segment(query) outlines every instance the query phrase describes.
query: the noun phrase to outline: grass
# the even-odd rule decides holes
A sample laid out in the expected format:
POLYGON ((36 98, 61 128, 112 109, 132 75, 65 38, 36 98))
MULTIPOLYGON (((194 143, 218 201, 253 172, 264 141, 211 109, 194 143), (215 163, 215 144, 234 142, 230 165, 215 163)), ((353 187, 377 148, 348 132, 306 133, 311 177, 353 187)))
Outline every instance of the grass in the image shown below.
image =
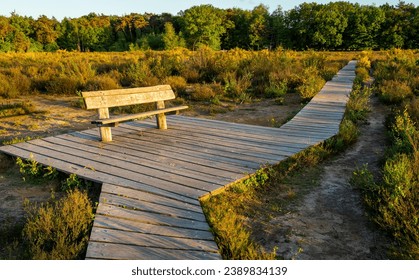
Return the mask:
POLYGON ((24 102, 12 103, 6 102, 8 103, 2 104, 0 106, 0 118, 31 114, 37 111, 35 107, 32 103, 28 102, 24 102))

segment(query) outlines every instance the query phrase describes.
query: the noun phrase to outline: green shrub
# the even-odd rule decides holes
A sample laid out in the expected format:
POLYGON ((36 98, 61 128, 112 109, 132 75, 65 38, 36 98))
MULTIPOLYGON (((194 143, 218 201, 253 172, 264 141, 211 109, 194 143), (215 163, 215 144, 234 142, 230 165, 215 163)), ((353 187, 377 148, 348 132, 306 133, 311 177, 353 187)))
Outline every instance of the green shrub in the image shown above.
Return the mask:
POLYGON ((242 75, 240 75, 236 72, 230 72, 224 74, 224 85, 225 83, 224 89, 226 94, 234 98, 240 98, 247 94, 247 92, 251 86, 252 84, 252 74, 248 72, 242 75))
POLYGON ((209 101, 217 95, 212 86, 207 84, 195 84, 194 87, 193 91, 191 94, 191 99, 197 101, 209 101))
POLYGON ((84 89, 87 91, 92 91, 107 90, 116 89, 120 88, 120 85, 119 85, 117 80, 106 73, 105 75, 100 75, 96 76, 89 80, 87 82, 84 89))
POLYGON ((28 244, 31 257, 38 260, 64 260, 79 259, 83 258, 87 245, 93 217, 93 210, 89 199, 87 193, 77 190, 67 192, 67 196, 59 200, 54 199, 51 203, 42 204, 39 208, 36 204, 24 203, 28 217, 23 230, 24 238, 28 244))
POLYGON ((412 90, 406 81, 390 80, 384 80, 378 88, 380 95, 381 100, 389 104, 399 104, 405 99, 413 96, 413 94, 412 90))
POLYGON ((186 94, 187 83, 186 79, 180 76, 170 76, 166 78, 165 77, 164 82, 165 84, 169 84, 172 88, 174 92, 175 92, 177 96, 185 96, 186 94))
POLYGON ((297 87, 297 91, 302 99, 307 101, 311 99, 313 97, 321 90, 325 83, 324 79, 318 75, 318 71, 316 69, 312 68, 306 68, 303 72, 301 78, 302 85, 301 83, 301 85, 297 87))
POLYGON ((45 87, 48 93, 51 94, 55 94, 72 95, 76 94, 76 92, 82 88, 82 82, 79 78, 73 77, 67 77, 63 76, 61 77, 56 77, 47 82, 45 87))
POLYGON ((27 160, 22 160, 19 156, 16 160, 16 164, 18 165, 20 173, 24 176, 23 179, 24 181, 28 179, 37 181, 41 179, 51 180, 57 177, 58 173, 55 168, 53 168, 49 166, 46 167, 38 163, 34 158, 33 154, 30 154, 30 158, 27 160))
POLYGON ((367 87, 363 87, 359 85, 355 85, 352 91, 346 107, 346 113, 345 117, 352 121, 352 122, 357 123, 360 121, 365 121, 367 117, 367 114, 370 110, 369 103, 369 99, 372 93, 371 88, 367 87))

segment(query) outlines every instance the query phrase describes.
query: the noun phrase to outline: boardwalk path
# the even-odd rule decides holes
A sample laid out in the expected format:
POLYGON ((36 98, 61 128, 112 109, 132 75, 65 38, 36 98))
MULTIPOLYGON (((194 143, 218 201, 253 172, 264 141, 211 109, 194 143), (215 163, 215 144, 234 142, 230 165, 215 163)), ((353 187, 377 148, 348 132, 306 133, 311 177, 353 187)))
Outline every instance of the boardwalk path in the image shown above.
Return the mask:
POLYGON ((168 116, 168 131, 157 130, 152 120, 126 123, 113 129, 114 141, 110 143, 100 143, 96 129, 40 139, 14 145, 0 147, 1 152, 29 159, 31 153, 36 161, 67 173, 73 173, 92 181, 103 183, 96 216, 88 247, 86 259, 221 259, 198 199, 258 170, 265 163, 274 164, 336 134, 343 116, 355 74, 355 61, 351 61, 332 80, 328 82, 319 94, 289 122, 278 129, 179 116, 168 116))

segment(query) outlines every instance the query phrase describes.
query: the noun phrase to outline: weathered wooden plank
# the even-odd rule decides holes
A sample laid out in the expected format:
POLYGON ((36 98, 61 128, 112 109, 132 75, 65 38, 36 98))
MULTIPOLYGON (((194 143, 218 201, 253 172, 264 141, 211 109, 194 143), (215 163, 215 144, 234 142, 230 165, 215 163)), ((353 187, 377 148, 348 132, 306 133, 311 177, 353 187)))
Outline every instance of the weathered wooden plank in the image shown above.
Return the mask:
POLYGON ((143 147, 139 141, 138 144, 138 149, 132 149, 120 144, 114 142, 112 145, 101 145, 96 141, 92 141, 81 143, 77 142, 80 140, 76 135, 70 134, 56 136, 57 139, 68 141, 69 144, 79 149, 99 153, 104 150, 112 157, 114 153, 126 155, 129 155, 129 158, 136 158, 137 161, 141 163, 150 163, 158 169, 163 166, 161 170, 172 169, 172 172, 179 174, 183 174, 188 177, 204 179, 206 181, 215 183, 222 182, 225 180, 233 181, 241 177, 242 173, 240 170, 233 172, 227 171, 209 166, 203 166, 198 162, 194 160, 193 162, 181 160, 181 157, 166 155, 162 155, 153 149, 147 149, 147 147, 143 147))
MULTIPOLYGON (((83 159, 89 160, 93 169, 104 170, 103 168, 112 167, 122 168, 126 171, 130 171, 134 172, 140 176, 143 175, 150 179, 160 180, 164 182, 170 182, 196 189, 201 190, 206 188, 206 186, 212 186, 216 185, 221 186, 221 183, 209 182, 201 179, 197 179, 185 176, 170 172, 162 172, 154 167, 153 165, 147 165, 135 160, 128 160, 128 156, 121 154, 113 156, 109 156, 109 154, 106 150, 102 150, 102 152, 96 153, 79 149, 66 145, 59 144, 60 140, 54 139, 47 139, 31 142, 37 146, 48 148, 54 151, 62 151, 66 154, 73 155, 80 158, 84 163, 83 159)), ((146 182, 152 184, 150 180, 146 182)))
POLYGON ((136 221, 144 223, 148 223, 156 225, 169 226, 181 228, 194 229, 205 230, 209 230, 209 226, 206 222, 198 221, 177 217, 171 216, 166 214, 152 213, 143 211, 128 209, 112 205, 107 204, 102 202, 98 206, 97 210, 97 214, 108 216, 123 218, 124 219, 136 221))
MULTIPOLYGON (((176 122, 178 118, 170 118, 170 125, 171 129, 166 133, 173 133, 175 137, 189 137, 195 139, 202 139, 202 141, 194 141, 200 144, 203 140, 207 140, 207 136, 199 130, 191 127, 201 126, 204 132, 207 131, 214 130, 214 133, 219 133, 218 137, 222 138, 209 141, 211 143, 223 144, 224 140, 229 140, 230 146, 232 141, 236 144, 232 145, 237 148, 240 148, 240 144, 237 140, 241 139, 247 145, 253 143, 253 146, 260 148, 260 145, 255 145, 255 141, 257 143, 263 142, 275 146, 280 150, 284 150, 287 151, 287 148, 306 148, 306 143, 301 138, 289 137, 279 133, 280 129, 276 128, 275 134, 269 134, 264 132, 263 130, 259 131, 248 131, 244 126, 243 130, 227 128, 220 125, 220 127, 210 126, 206 127, 204 123, 198 122, 191 122, 189 125, 189 131, 181 132, 175 129, 183 123, 187 128, 189 122, 182 117, 178 120, 180 124, 176 122), (191 135, 191 131, 196 132, 198 135, 191 135)), ((143 135, 145 131, 156 134, 158 132, 146 129, 150 126, 149 121, 138 122, 126 123, 123 127, 130 127, 130 129, 134 129, 140 128, 140 134, 143 135)), ((247 147, 243 147, 241 151, 247 151, 247 147)), ((269 148, 270 152, 274 149, 269 148)), ((217 135, 213 136, 217 138, 217 135)))
MULTIPOLYGON (((161 114, 177 111, 183 110, 188 108, 188 106, 177 106, 175 107, 167 108, 150 111, 139 113, 121 116, 116 116, 109 118, 105 119, 101 119, 95 120, 91 122, 92 124, 101 125, 105 125, 114 123, 118 123, 136 119, 140 119, 146 117, 161 114)), ((167 124, 166 127, 167 129, 167 124)))
POLYGON ((118 140, 121 143, 132 146, 131 144, 132 140, 139 140, 140 137, 143 140, 142 145, 153 145, 156 149, 161 150, 165 153, 169 150, 173 151, 174 153, 181 154, 184 156, 189 156, 201 159, 208 160, 214 164, 220 164, 228 170, 228 165, 233 165, 233 167, 241 167, 245 168, 258 169, 263 161, 257 162, 255 157, 248 158, 229 152, 231 153, 220 154, 219 152, 215 152, 208 149, 203 149, 199 151, 195 150, 191 147, 169 138, 165 138, 160 141, 157 139, 148 142, 144 137, 133 134, 126 134, 119 137, 118 140), (174 146, 169 146, 168 143, 169 143, 174 146))
POLYGON ((210 231, 206 230, 189 229, 169 226, 155 225, 148 223, 143 223, 136 221, 115 217, 106 216, 98 214, 99 215, 95 215, 94 227, 106 228, 118 230, 137 232, 147 234, 161 235, 165 236, 174 237, 194 239, 214 241, 214 237, 210 231))
POLYGON ((101 188, 102 192, 110 194, 119 195, 124 197, 133 198, 146 201, 150 201, 156 204, 174 208, 178 208, 180 209, 203 214, 201 206, 197 204, 193 204, 178 200, 175 198, 171 198, 157 194, 145 192, 140 190, 134 189, 129 186, 120 186, 112 184, 104 183, 101 188))
POLYGON ((218 253, 218 248, 214 241, 173 237, 158 235, 146 234, 135 232, 101 228, 96 227, 92 229, 90 242, 98 242, 131 245, 164 249, 184 250, 203 251, 207 252, 218 253))
POLYGON ((209 175, 192 170, 187 169, 183 167, 184 161, 180 164, 173 164, 171 160, 166 157, 160 161, 152 160, 155 158, 151 154, 141 153, 136 153, 131 149, 127 149, 124 147, 120 148, 109 145, 99 147, 94 143, 93 145, 89 145, 75 142, 70 135, 56 136, 48 141, 67 147, 74 148, 80 151, 89 152, 96 156, 101 155, 105 155, 111 159, 121 159, 128 163, 131 163, 140 166, 144 166, 152 168, 156 171, 159 171, 180 176, 214 184, 221 184, 227 181, 231 181, 232 177, 222 177, 217 174, 209 175))
POLYGON ((127 245, 108 243, 90 242, 86 257, 86 259, 103 259, 126 260, 220 260, 221 256, 217 253, 189 250, 174 250, 137 246, 127 245))
MULTIPOLYGON (((116 206, 134 210, 138 211, 142 211, 151 213, 155 213, 182 218, 192 220, 203 222, 206 222, 206 218, 202 212, 200 213, 185 209, 176 208, 154 203, 151 201, 145 201, 141 196, 137 198, 130 198, 108 193, 102 190, 99 201, 99 203, 103 203, 116 206)), ((179 206, 181 205, 179 202, 179 206)))
MULTIPOLYGON (((253 162, 245 162, 241 160, 231 160, 227 158, 222 158, 210 155, 206 155, 203 151, 184 150, 178 149, 174 150, 168 146, 155 141, 151 143, 147 141, 142 141, 141 135, 130 134, 124 133, 119 133, 118 141, 116 145, 126 147, 135 151, 145 151, 149 153, 170 158, 175 158, 192 163, 198 164, 206 167, 210 167, 231 172, 236 172, 239 174, 255 171, 261 165, 253 162), (137 141, 141 141, 141 147, 137 143, 137 141)), ((90 131, 83 132, 89 134, 95 133, 90 131)))
POLYGON ((168 85, 159 86, 138 88, 122 89, 101 91, 87 92, 81 92, 84 99, 87 109, 109 108, 111 107, 124 106, 136 104, 156 102, 157 101, 163 101, 172 99, 176 98, 170 86, 168 85))
POLYGON ((106 155, 99 156, 95 156, 91 154, 80 152, 74 149, 70 149, 48 143, 45 139, 38 139, 27 143, 22 143, 22 147, 25 147, 33 152, 53 157, 62 159, 68 162, 78 162, 79 165, 98 171, 112 175, 130 179, 146 185, 158 187, 158 188, 172 191, 176 193, 180 193, 191 198, 196 198, 202 196, 207 192, 205 189, 208 184, 203 184, 199 187, 195 188, 195 185, 187 185, 187 183, 170 181, 162 177, 158 178, 156 174, 153 176, 146 174, 139 173, 140 170, 136 171, 134 166, 125 164, 123 161, 110 160, 106 155), (123 166, 116 165, 116 162, 117 162, 123 166))
MULTIPOLYGON (((250 135, 221 132, 220 134, 220 129, 216 130, 207 128, 203 129, 197 128, 193 129, 186 124, 176 123, 176 125, 171 123, 171 129, 163 134, 158 131, 148 130, 143 132, 143 136, 150 134, 154 137, 166 137, 167 133, 171 135, 170 139, 181 139, 181 143, 188 141, 192 141, 194 145, 199 145, 203 146, 207 145, 211 145, 211 149, 224 148, 229 149, 233 147, 238 150, 233 153, 239 153, 243 155, 248 155, 252 157, 260 157, 266 159, 275 159, 277 158, 270 155, 289 156, 288 152, 299 148, 298 145, 293 145, 290 143, 282 143, 278 141, 262 139, 255 139, 250 135), (286 153, 281 153, 282 150, 286 153), (201 141, 196 141, 198 139, 201 141)), ((135 125, 131 123, 122 128, 135 125)))
POLYGON ((262 142, 253 142, 249 140, 248 143, 238 137, 234 140, 233 136, 218 137, 198 132, 191 132, 184 130, 179 133, 178 130, 179 126, 171 127, 170 131, 164 132, 163 133, 156 130, 143 132, 141 139, 144 141, 148 141, 164 143, 173 147, 178 147, 184 149, 200 150, 204 151, 208 154, 223 155, 230 158, 250 161, 251 162, 260 162, 273 160, 277 161, 288 156, 293 152, 299 148, 297 147, 284 147, 276 143, 267 144, 262 142))

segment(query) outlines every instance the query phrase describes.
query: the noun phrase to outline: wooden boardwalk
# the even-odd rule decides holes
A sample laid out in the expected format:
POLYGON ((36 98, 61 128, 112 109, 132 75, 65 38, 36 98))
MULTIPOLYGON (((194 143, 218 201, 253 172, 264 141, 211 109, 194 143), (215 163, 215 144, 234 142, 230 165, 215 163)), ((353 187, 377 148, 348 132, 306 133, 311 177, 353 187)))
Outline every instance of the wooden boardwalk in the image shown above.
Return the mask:
POLYGON ((28 159, 32 155, 35 160, 67 173, 74 173, 81 177, 103 184, 86 258, 91 259, 221 259, 198 199, 257 171, 264 164, 275 164, 286 158, 335 135, 338 131, 355 75, 355 64, 353 60, 335 76, 332 81, 328 82, 319 94, 289 122, 280 128, 271 128, 180 116, 167 116, 169 130, 157 130, 153 120, 129 122, 113 129, 114 142, 100 143, 97 129, 88 130, 1 147, 0 152, 28 159))

